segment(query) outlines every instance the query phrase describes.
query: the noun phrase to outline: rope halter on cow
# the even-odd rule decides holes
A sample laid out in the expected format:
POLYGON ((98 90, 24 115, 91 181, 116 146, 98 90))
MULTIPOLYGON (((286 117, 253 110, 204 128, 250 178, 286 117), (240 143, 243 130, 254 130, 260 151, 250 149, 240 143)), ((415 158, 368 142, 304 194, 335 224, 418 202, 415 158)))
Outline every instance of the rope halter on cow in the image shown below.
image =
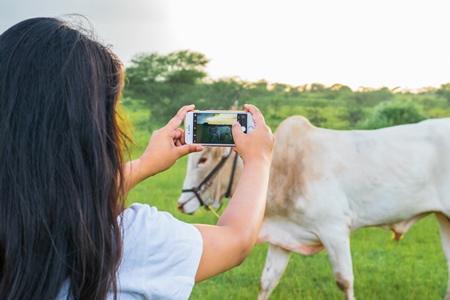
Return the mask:
MULTIPOLYGON (((182 189, 182 193, 192 192, 195 196, 199 202, 201 206, 205 207, 205 209, 211 211, 216 217, 220 217, 213 209, 210 204, 206 204, 202 199, 201 194, 211 186, 213 180, 217 174, 222 168, 229 157, 233 151, 230 147, 230 150, 228 154, 222 157, 218 164, 214 167, 208 175, 202 180, 198 186, 188 189, 182 189)), ((239 154, 235 153, 230 179, 227 190, 224 197, 229 198, 230 196, 236 168, 238 155, 239 154)))

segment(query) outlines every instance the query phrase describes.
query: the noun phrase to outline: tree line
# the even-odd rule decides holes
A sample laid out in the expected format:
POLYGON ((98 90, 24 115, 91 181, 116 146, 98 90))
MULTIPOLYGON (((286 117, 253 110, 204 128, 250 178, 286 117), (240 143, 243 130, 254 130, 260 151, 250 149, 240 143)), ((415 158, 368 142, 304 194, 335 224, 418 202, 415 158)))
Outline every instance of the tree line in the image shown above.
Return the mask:
POLYGON ((206 70, 209 61, 203 53, 187 50, 183 50, 163 55, 156 53, 135 55, 130 66, 125 69, 127 80, 124 91, 124 104, 128 101, 140 101, 150 111, 149 124, 163 124, 176 113, 180 106, 187 104, 195 104, 197 109, 230 109, 237 95, 240 97, 240 103, 254 103, 272 120, 278 122, 287 117, 294 107, 301 107, 300 112, 317 126, 333 127, 332 120, 342 120, 341 128, 363 128, 370 129, 415 122, 428 118, 448 116, 450 105, 450 83, 442 84, 439 88, 425 87, 417 92, 401 91, 385 87, 377 89, 369 88, 361 88, 355 91, 343 84, 335 84, 329 87, 319 83, 315 83, 296 86, 280 83, 270 83, 265 80, 254 82, 243 81, 236 77, 213 80, 209 79, 206 70))

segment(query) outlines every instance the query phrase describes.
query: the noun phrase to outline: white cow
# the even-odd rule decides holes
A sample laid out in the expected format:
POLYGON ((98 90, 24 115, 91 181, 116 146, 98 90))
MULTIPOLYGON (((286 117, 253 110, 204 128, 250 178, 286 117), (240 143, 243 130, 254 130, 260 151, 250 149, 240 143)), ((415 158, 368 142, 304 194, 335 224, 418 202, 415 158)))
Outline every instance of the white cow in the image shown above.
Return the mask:
POLYGON ((208 128, 208 133, 213 136, 212 139, 212 141, 220 141, 223 134, 225 139, 232 139, 232 136, 231 127, 227 126, 211 126, 209 127, 208 128))
MULTIPOLYGON (((327 252, 339 287, 347 300, 354 299, 352 262, 350 248, 350 234, 357 229, 370 226, 378 226, 394 231, 397 240, 419 219, 434 212, 440 227, 441 240, 446 259, 450 260, 450 119, 435 119, 413 124, 368 131, 359 130, 341 131, 318 128, 302 117, 295 116, 282 121, 275 133, 276 139, 270 176, 266 211, 258 242, 269 242, 270 244, 261 280, 259 299, 267 299, 277 284, 287 264, 292 251, 307 255, 312 255, 325 248, 327 252)), ((228 154, 228 149, 208 148, 203 153, 190 154, 184 189, 196 187, 220 159, 228 154)), ((213 175, 196 193, 202 196, 205 205, 218 206, 228 185, 233 192, 234 184, 229 184, 232 160, 228 158, 215 180, 213 175)), ((183 192, 179 200, 179 209, 187 213, 194 213, 200 206, 193 192, 183 192)), ((237 171, 235 182, 242 164, 238 160, 237 171)), ((448 288, 445 299, 450 299, 450 292, 448 288)))

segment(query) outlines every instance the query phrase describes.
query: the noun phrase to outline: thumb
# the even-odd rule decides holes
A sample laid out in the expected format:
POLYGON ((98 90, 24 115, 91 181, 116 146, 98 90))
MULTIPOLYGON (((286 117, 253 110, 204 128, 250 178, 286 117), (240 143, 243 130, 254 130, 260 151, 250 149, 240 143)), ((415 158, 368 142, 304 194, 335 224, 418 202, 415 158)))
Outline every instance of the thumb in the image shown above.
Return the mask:
POLYGON ((199 152, 203 150, 204 149, 202 145, 190 144, 184 144, 186 145, 179 146, 176 148, 179 155, 181 157, 193 152, 199 152))
POLYGON ((233 138, 235 141, 240 139, 242 135, 244 135, 241 124, 237 122, 234 122, 232 125, 232 132, 233 138))

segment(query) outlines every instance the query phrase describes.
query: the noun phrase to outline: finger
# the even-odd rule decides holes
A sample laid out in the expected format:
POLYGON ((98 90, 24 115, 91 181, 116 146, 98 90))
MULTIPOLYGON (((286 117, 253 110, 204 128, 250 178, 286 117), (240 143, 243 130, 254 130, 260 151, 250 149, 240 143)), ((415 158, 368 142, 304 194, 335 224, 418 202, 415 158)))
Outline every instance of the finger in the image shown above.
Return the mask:
POLYGON ((263 124, 265 124, 265 120, 259 109, 256 106, 248 104, 245 104, 244 107, 252 116, 254 122, 256 127, 257 126, 263 124))
POLYGON ((203 150, 204 149, 203 146, 194 144, 184 144, 186 145, 181 145, 181 146, 176 148, 177 151, 180 157, 188 154, 194 152, 199 152, 203 150))
POLYGON ((180 128, 177 128, 171 131, 171 137, 174 139, 179 139, 184 135, 184 131, 180 128))
POLYGON ((184 132, 181 128, 177 128, 171 132, 171 137, 175 142, 175 144, 178 148, 178 146, 186 144, 185 140, 185 136, 184 132))
POLYGON ((178 147, 182 146, 183 145, 181 141, 178 139, 176 140, 175 141, 175 146, 178 147))
POLYGON ((263 117, 261 112, 260 111, 256 106, 249 104, 245 104, 244 107, 246 111, 251 112, 249 113, 256 116, 258 115, 262 117, 263 117))
POLYGON ((183 130, 181 132, 181 137, 180 135, 179 139, 183 145, 186 144, 185 138, 185 134, 183 130))
POLYGON ((240 136, 244 134, 242 131, 242 127, 241 126, 238 122, 234 122, 232 125, 232 132, 233 138, 235 141, 240 139, 240 136))
POLYGON ((190 105, 186 106, 183 106, 177 113, 169 122, 168 124, 170 128, 174 129, 180 127, 180 126, 184 120, 185 116, 186 116, 187 112, 194 110, 195 106, 196 105, 190 105))

